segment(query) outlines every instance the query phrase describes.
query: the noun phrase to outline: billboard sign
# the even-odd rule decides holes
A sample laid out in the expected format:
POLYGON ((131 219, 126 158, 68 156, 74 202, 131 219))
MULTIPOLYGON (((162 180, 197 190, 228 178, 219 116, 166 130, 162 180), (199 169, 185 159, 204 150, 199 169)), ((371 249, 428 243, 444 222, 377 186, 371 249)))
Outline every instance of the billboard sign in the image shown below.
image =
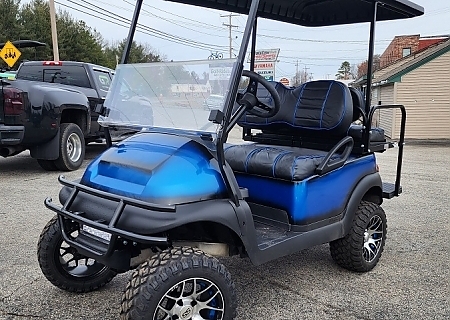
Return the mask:
POLYGON ((275 70, 275 62, 256 62, 254 66, 254 71, 262 76, 267 80, 272 81, 274 80, 275 70))
MULTIPOLYGON (((280 49, 279 48, 277 49, 266 49, 256 50, 255 53, 255 62, 264 61, 269 61, 274 62, 277 60, 279 53, 280 49)), ((249 55, 248 62, 250 62, 250 57, 249 55)))
POLYGON ((209 79, 212 80, 229 80, 231 76, 232 68, 232 66, 213 66, 215 67, 210 67, 210 72, 209 79))

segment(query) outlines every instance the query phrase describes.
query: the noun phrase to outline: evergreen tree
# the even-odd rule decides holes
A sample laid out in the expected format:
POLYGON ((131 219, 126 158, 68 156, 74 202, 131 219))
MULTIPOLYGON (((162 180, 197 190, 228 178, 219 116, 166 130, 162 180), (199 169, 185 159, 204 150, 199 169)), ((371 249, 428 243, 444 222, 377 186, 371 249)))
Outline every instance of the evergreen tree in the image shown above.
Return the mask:
POLYGON ((341 66, 335 76, 337 80, 346 80, 353 79, 355 78, 354 69, 348 61, 344 61, 341 65, 341 66))
MULTIPOLYGON (((49 6, 47 0, 33 0, 20 7, 20 0, 0 0, 0 13, 2 18, 0 22, 0 42, 20 40, 33 40, 46 43, 46 47, 30 48, 19 48, 22 54, 18 62, 15 66, 16 67, 24 60, 53 60, 53 54, 49 6)), ((114 68, 121 57, 126 41, 126 39, 109 46, 97 31, 88 26, 84 21, 76 20, 65 11, 59 11, 56 17, 59 57, 61 61, 80 61, 93 63, 114 68)), ((136 63, 160 61, 164 58, 149 46, 145 44, 140 44, 133 42, 128 63, 136 63)), ((0 67, 7 65, 1 60, 0 67)))
POLYGON ((20 0, 0 0, 0 44, 10 40, 10 41, 19 40, 21 32, 21 26, 18 20, 19 14, 19 8, 20 0))

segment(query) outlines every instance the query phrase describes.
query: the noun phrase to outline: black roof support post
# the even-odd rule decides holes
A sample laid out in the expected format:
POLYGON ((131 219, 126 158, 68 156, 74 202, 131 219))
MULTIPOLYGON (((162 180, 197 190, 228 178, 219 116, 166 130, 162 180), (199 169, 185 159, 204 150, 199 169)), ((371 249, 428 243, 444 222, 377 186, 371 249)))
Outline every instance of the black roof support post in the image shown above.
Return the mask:
MULTIPOLYGON (((126 64, 128 60, 131 49, 136 28, 143 0, 137 0, 133 16, 130 27, 129 32, 122 56, 120 62, 120 64, 126 64)), ((105 135, 106 144, 109 149, 112 145, 112 140, 109 128, 107 125, 104 129, 105 135)))
POLYGON ((127 39, 121 59, 120 64, 126 64, 128 60, 132 45, 135 32, 137 24, 143 1, 144 0, 136 0, 136 3, 134 12, 130 27, 129 32, 127 39))
POLYGON ((230 129, 230 121, 235 98, 237 94, 240 82, 247 50, 255 21, 260 0, 253 0, 251 3, 245 28, 237 60, 233 67, 230 77, 229 89, 225 98, 224 119, 221 127, 218 132, 216 144, 217 152, 217 156, 221 172, 232 201, 237 205, 239 205, 239 199, 243 199, 233 173, 226 163, 224 152, 223 145, 227 140, 230 129))
MULTIPOLYGON (((256 15, 255 19, 254 26, 253 24, 252 37, 251 47, 250 58, 250 71, 254 71, 255 59, 256 47, 257 27, 258 18, 256 15)), ((251 129, 243 127, 242 139, 243 138, 244 139, 247 134, 250 135, 251 133, 251 129)))
POLYGON ((253 71, 254 71, 255 60, 256 46, 257 28, 257 23, 258 19, 256 16, 255 21, 253 28, 252 39, 251 47, 250 64, 250 70, 253 71))
MULTIPOLYGON (((370 24, 370 29, 369 48, 368 59, 367 80, 365 108, 366 115, 368 115, 370 111, 371 103, 372 79, 373 75, 373 63, 375 39, 375 28, 377 17, 378 1, 375 1, 373 5, 373 18, 370 24)), ((370 137, 371 123, 366 123, 365 126, 363 142, 364 144, 363 151, 368 153, 369 147, 370 137)))

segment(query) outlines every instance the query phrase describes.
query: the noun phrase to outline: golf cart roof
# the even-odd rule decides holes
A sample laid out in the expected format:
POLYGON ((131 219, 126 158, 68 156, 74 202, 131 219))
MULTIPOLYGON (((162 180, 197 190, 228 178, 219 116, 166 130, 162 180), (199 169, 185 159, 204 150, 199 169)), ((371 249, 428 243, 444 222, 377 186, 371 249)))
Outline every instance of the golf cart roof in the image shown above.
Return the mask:
MULTIPOLYGON (((15 41, 10 42, 17 48, 21 48, 36 47, 46 46, 46 44, 42 42, 31 40, 19 40, 15 41)), ((6 43, 0 43, 0 48, 2 48, 5 44, 6 43)))
MULTIPOLYGON (((298 25, 307 26, 326 26, 357 23, 364 22, 369 22, 373 20, 373 11, 374 3, 378 1, 379 3, 377 15, 377 21, 401 19, 409 18, 422 15, 424 12, 424 8, 407 0, 296 0, 261 0, 258 9, 258 17, 285 22, 298 25)), ((247 14, 249 11, 251 0, 166 0, 169 1, 187 4, 243 14, 247 14)))

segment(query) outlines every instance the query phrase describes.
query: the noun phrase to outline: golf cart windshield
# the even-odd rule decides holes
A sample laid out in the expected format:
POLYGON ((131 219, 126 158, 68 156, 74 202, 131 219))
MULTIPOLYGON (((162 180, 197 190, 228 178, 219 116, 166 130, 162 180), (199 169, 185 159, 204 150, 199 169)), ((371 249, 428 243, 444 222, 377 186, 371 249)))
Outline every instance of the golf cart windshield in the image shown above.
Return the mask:
MULTIPOLYGON (((107 116, 99 118, 99 122, 104 126, 111 126, 130 127, 138 129, 149 128, 164 128, 215 133, 218 126, 208 120, 211 108, 205 105, 205 101, 210 101, 212 97, 224 96, 228 88, 234 60, 225 60, 205 60, 185 62, 165 62, 137 64, 124 64, 118 66, 109 92, 105 101, 105 105, 109 110, 107 116)), ((214 108, 223 110, 224 101, 216 99, 214 108)))

